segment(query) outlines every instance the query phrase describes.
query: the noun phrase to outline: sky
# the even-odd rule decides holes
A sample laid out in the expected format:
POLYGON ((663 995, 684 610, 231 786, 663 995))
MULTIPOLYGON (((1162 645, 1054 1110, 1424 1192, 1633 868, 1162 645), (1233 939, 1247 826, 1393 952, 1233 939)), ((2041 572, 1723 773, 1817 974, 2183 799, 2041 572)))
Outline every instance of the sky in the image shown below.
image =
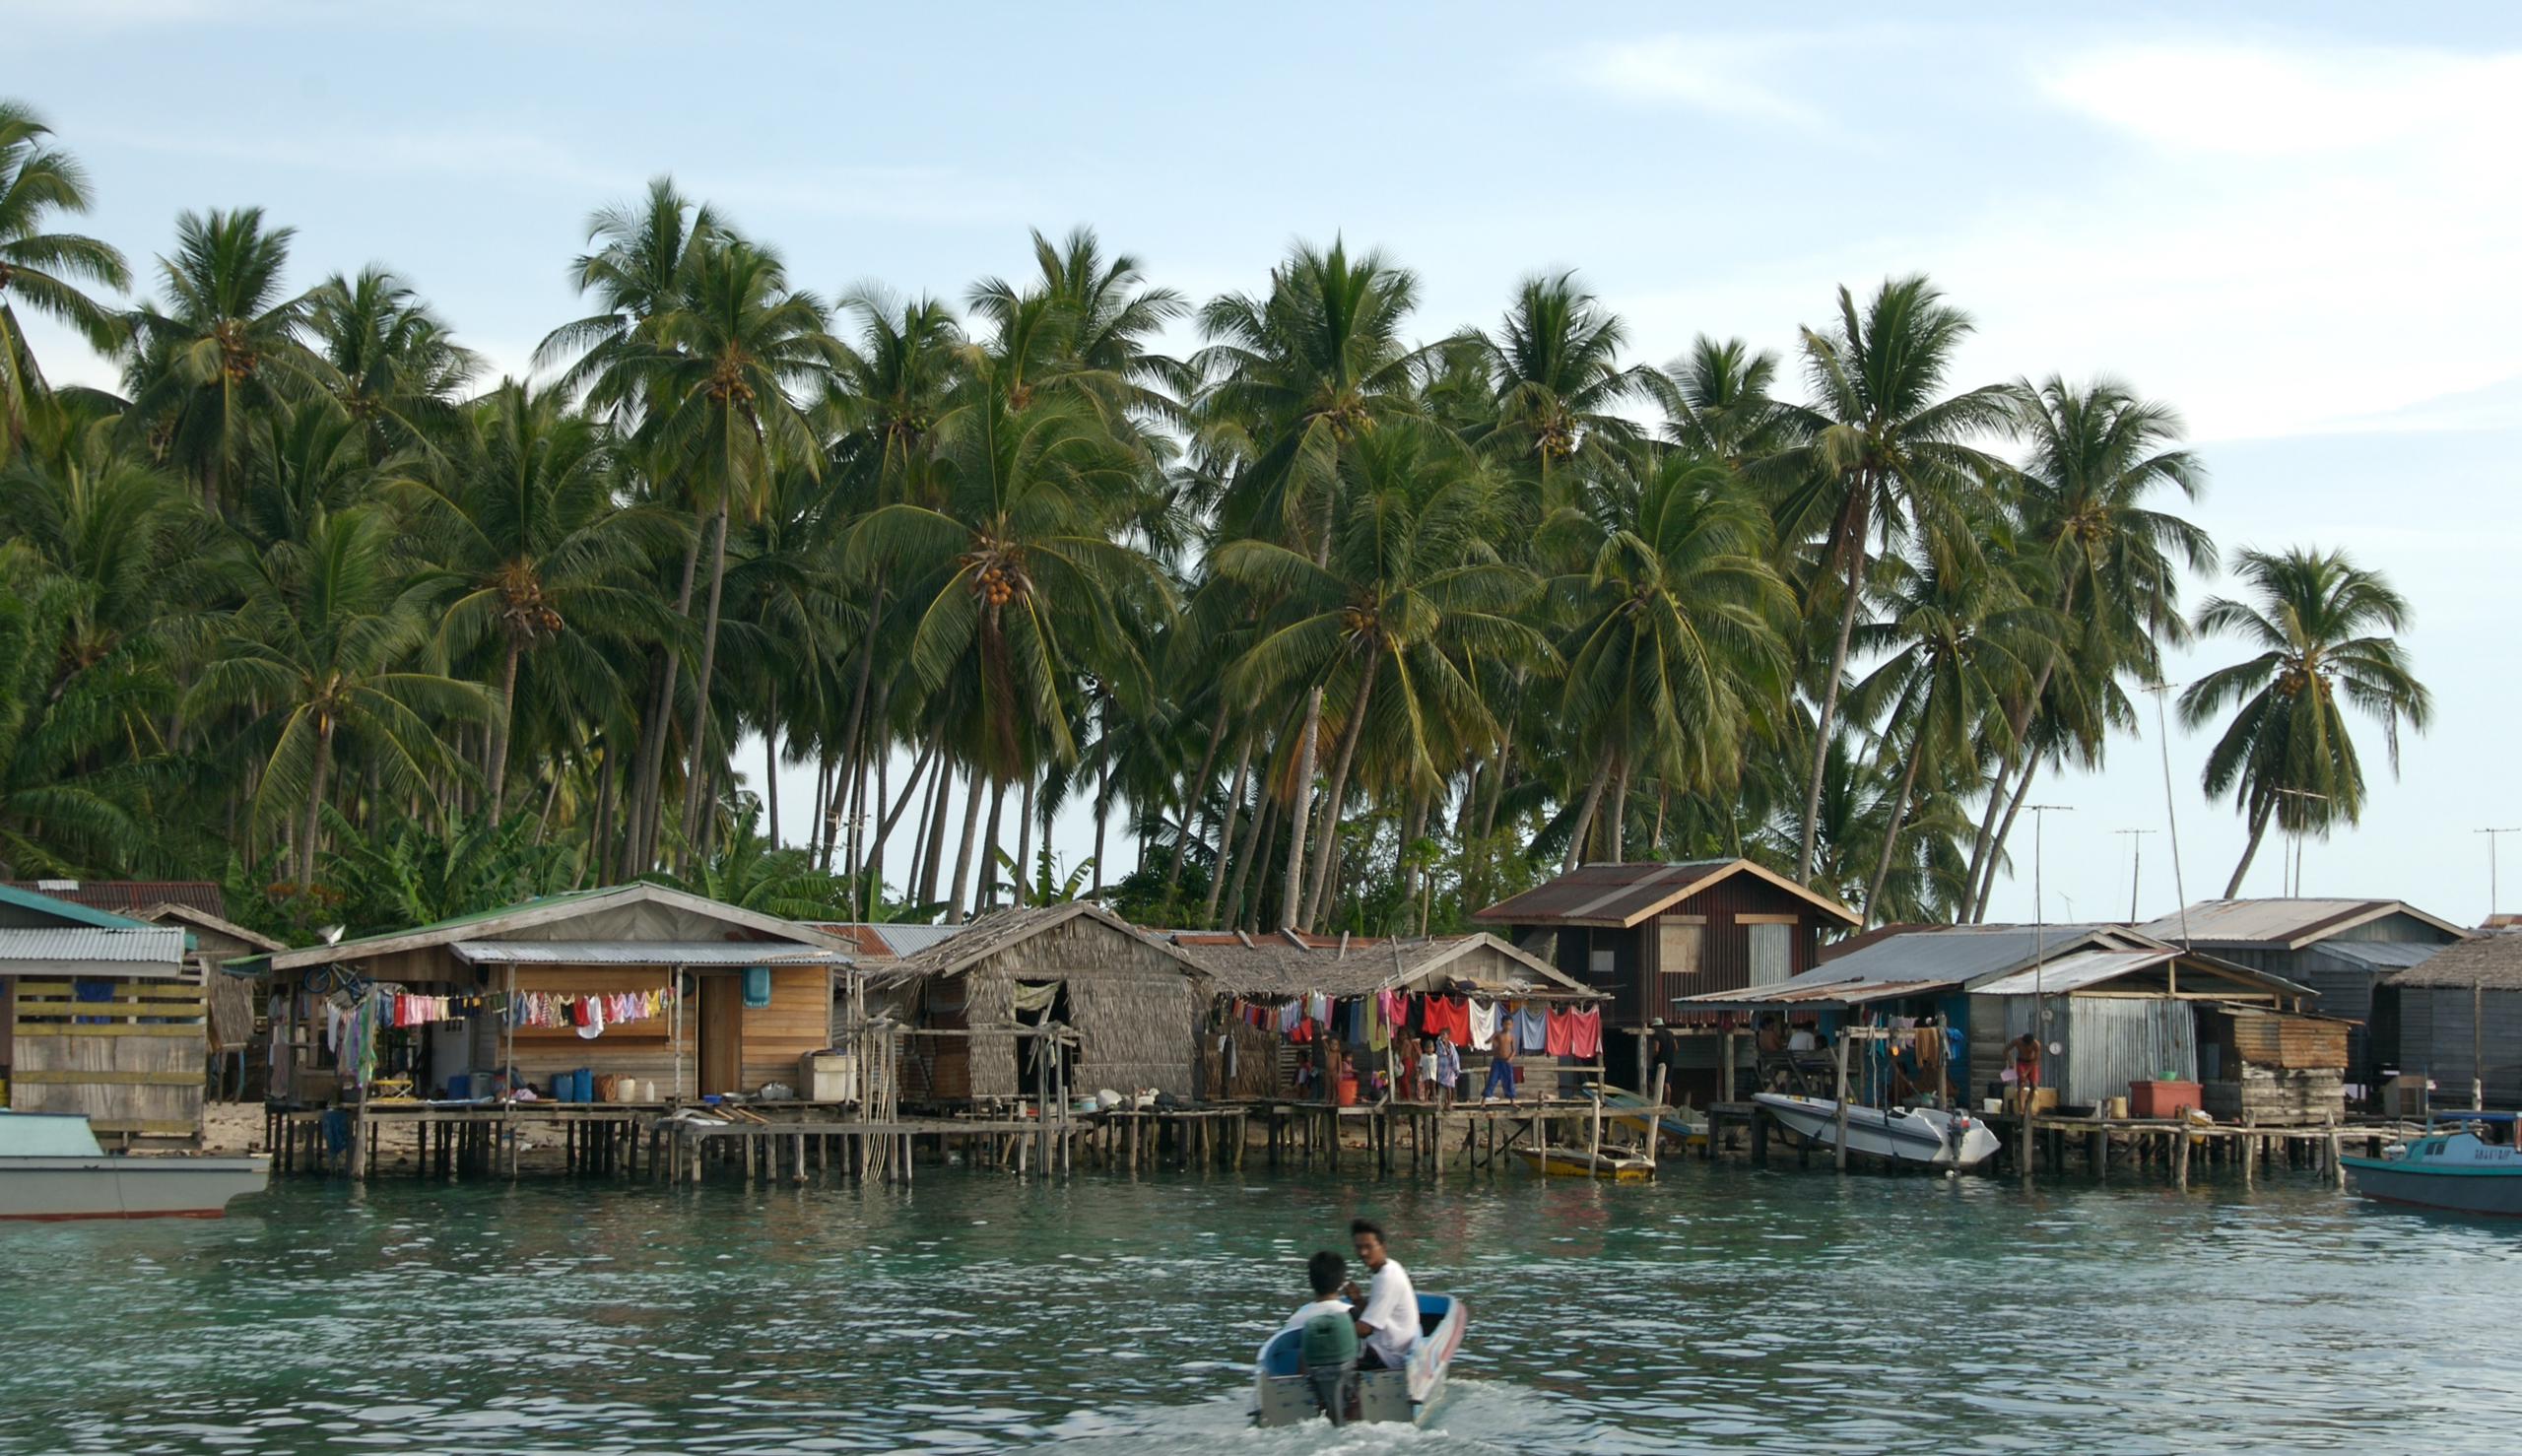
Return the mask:
MULTIPOLYGON (((2522 558, 2522 11, 2504 6, 2119 6, 2078 17, 1950 5, 1910 22, 1872 6, 1798 6, 1784 29, 1738 6, 1283 5, 1268 7, 437 4, 386 9, 208 0, 18 0, 5 92, 33 103, 92 169, 100 204, 83 226, 127 252, 146 290, 179 211, 255 205, 295 229, 299 282, 381 261, 421 289, 497 370, 523 373, 542 334, 580 310, 565 274, 591 212, 665 172, 784 252, 794 279, 829 296, 869 284, 960 300, 974 280, 1028 269, 1027 231, 1088 226, 1191 299, 1260 288, 1295 239, 1379 246, 1422 278, 1421 337, 1495 320, 1520 277, 1570 268, 1629 322, 1635 360, 1666 362, 1702 332, 1783 352, 1849 288, 1924 271, 1977 321, 1956 382, 2110 374, 2182 411, 2213 481, 2194 513, 2224 548, 2341 547, 2404 590, 2416 613, 2405 641, 2436 700, 2431 731, 2404 737, 2396 781, 2378 728, 2363 731, 2370 801, 2362 825, 2302 848, 2300 893, 2400 897, 2466 923, 2489 910, 2488 828, 2522 825, 2499 723, 2522 721, 2506 572, 2522 558)), ((2142 844, 2141 915, 2174 907, 2169 808, 2189 898, 2220 894, 2246 837, 2236 811, 2197 787, 2209 739, 2171 724, 2169 799, 2149 701, 2145 736, 2115 740, 2101 772, 2045 780, 2041 912, 2053 919, 2123 914, 2142 844)), ((111 384, 112 368, 39 323, 31 340, 56 379, 111 384)), ((2033 848, 2026 825, 1993 916, 2030 918, 2033 848)), ((2175 685, 2243 654, 2212 640, 2168 663, 2175 685)), ((2244 893, 2286 893, 2284 856, 2269 846, 2244 893)), ((2503 899, 2522 909, 2522 837, 2512 837, 2503 899)), ((1083 819, 1059 827, 1063 857, 1085 853, 1083 819)), ((793 836, 811 789, 784 782, 793 836)))

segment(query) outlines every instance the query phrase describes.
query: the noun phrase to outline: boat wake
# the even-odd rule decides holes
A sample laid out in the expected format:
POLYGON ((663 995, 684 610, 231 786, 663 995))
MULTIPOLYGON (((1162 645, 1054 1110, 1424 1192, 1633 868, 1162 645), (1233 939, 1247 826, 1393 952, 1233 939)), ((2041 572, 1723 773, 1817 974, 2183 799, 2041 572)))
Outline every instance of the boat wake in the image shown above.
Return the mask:
POLYGON ((1180 1407, 1140 1406, 1073 1414, 1045 1435, 1060 1451, 1077 1453, 1231 1450, 1262 1456, 1294 1456, 1297 1453, 1427 1453, 1600 1449, 1597 1439, 1608 1431, 1553 1398, 1498 1381, 1468 1380, 1455 1375, 1424 1426, 1397 1423, 1356 1423, 1336 1429, 1321 1422, 1260 1430, 1251 1424, 1251 1397, 1245 1390, 1180 1407))

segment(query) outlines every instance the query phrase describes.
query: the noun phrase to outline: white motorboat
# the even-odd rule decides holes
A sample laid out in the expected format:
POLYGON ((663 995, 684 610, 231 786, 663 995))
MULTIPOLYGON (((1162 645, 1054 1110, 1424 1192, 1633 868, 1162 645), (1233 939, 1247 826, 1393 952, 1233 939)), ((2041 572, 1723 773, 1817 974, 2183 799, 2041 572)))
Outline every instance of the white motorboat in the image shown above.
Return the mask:
POLYGON ((100 1147, 85 1115, 23 1112, 0 1109, 0 1220, 63 1220, 223 1216, 231 1199, 264 1190, 271 1160, 265 1156, 108 1155, 100 1147))
MULTIPOLYGON (((1467 1323, 1467 1308, 1460 1299, 1442 1295, 1418 1294, 1422 1334, 1403 1370, 1362 1371, 1356 1376, 1357 1408, 1354 1421, 1423 1423, 1443 1393, 1447 1368, 1460 1346, 1467 1323)), ((1261 1348, 1255 1363, 1253 1420, 1260 1426, 1295 1425, 1319 1416, 1322 1410, 1300 1363, 1301 1332, 1289 1330, 1274 1336, 1261 1348)))
MULTIPOLYGON (((1965 1113, 1907 1107, 1878 1108, 1851 1104, 1847 1110, 1847 1152, 1915 1165, 1964 1169, 1972 1168, 1998 1153, 2001 1141, 1987 1125, 1965 1113)), ((1753 1099, 1785 1127, 1827 1148, 1837 1146, 1839 1107, 1833 1099, 1761 1092, 1753 1099)))

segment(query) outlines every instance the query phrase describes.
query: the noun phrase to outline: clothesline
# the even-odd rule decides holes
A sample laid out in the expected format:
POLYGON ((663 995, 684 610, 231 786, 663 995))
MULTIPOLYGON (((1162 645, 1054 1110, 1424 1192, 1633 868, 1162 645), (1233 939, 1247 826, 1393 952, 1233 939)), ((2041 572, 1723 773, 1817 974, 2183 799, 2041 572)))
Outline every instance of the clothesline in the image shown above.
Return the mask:
POLYGON ((1331 1038, 1380 1052, 1389 1048, 1395 1035, 1406 1035, 1459 1048, 1490 1049, 1501 1032, 1512 1031, 1516 1051, 1593 1061, 1602 1051, 1602 1014, 1598 1007, 1572 1011, 1535 999, 1494 998, 1384 990, 1362 997, 1337 998, 1314 992, 1274 1003, 1235 997, 1232 1004, 1235 1019, 1300 1045, 1331 1038))

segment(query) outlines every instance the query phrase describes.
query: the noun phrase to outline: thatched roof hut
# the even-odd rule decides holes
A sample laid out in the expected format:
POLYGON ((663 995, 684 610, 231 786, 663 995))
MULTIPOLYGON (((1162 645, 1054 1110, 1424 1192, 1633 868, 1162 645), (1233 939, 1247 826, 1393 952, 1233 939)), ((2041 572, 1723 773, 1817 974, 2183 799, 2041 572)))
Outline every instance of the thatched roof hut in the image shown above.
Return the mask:
POLYGON ((1074 1033, 1064 1085, 1081 1090, 1159 1091, 1188 1096, 1198 1092, 1195 1054, 1200 1024, 1210 994, 1206 969, 1184 952, 1091 902, 997 911, 929 948, 866 970, 870 1013, 890 1013, 913 1028, 904 1063, 904 1101, 960 1104, 1038 1094, 1047 1084, 1031 1059, 1035 1028, 1060 1025, 1074 1033))
POLYGON ((2421 962, 2388 976, 2374 992, 2374 1043, 2396 1049, 2397 1062, 2386 1070, 2432 1079, 2446 1104, 2466 1103, 2474 1089, 2488 1106, 2522 1107, 2522 931, 2496 930, 2446 947, 2421 962))

